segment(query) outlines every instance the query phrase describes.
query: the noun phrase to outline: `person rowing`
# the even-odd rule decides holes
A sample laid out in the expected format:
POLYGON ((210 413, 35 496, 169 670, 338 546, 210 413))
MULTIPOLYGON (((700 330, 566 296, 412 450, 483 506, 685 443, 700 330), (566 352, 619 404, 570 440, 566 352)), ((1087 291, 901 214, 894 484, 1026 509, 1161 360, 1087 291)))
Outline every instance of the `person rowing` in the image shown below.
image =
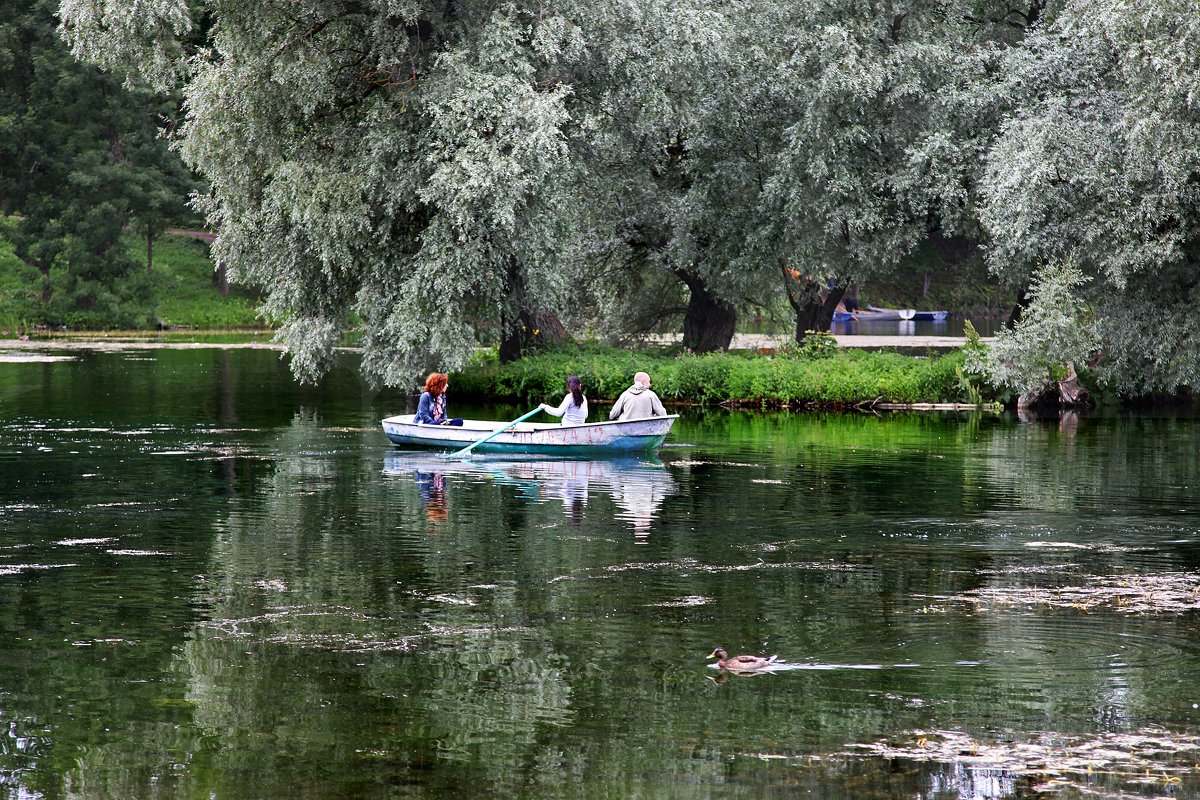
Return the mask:
POLYGON ((557 408, 545 403, 540 404, 540 409, 554 416, 561 417, 563 425, 579 425, 587 422, 588 410, 587 400, 583 393, 581 380, 578 376, 572 375, 567 380, 567 393, 557 408))

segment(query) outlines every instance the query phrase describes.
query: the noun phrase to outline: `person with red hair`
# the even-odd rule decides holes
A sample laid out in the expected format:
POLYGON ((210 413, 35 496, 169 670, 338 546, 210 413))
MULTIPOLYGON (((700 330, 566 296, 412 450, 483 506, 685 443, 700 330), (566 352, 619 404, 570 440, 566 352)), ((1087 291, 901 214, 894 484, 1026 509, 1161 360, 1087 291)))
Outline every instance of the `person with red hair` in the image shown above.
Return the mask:
POLYGON ((448 425, 462 426, 463 422, 462 418, 448 418, 446 411, 446 391, 448 387, 448 376, 442 373, 434 372, 427 377, 414 420, 419 424, 448 425))

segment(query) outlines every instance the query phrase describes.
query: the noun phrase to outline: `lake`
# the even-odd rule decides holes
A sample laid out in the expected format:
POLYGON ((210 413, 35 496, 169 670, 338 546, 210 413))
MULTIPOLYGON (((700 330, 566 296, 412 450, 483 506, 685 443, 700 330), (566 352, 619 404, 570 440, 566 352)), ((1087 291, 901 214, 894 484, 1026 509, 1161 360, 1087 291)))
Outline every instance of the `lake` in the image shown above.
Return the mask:
MULTIPOLYGON (((414 409, 415 397, 371 390, 358 379, 351 355, 318 387, 299 387, 271 350, 118 350, 63 353, 67 360, 0 363, 0 795, 15 798, 872 798, 1195 797, 1200 791, 1200 424, 1185 412, 1098 413, 1049 419, 996 415, 750 413, 686 409, 657 458, 580 461, 480 457, 459 463, 389 445, 378 420, 414 409), (780 670, 744 676, 714 669, 705 658, 718 645, 736 653, 779 654, 780 670)), ((512 418, 526 409, 469 407, 450 393, 454 415, 512 418)))

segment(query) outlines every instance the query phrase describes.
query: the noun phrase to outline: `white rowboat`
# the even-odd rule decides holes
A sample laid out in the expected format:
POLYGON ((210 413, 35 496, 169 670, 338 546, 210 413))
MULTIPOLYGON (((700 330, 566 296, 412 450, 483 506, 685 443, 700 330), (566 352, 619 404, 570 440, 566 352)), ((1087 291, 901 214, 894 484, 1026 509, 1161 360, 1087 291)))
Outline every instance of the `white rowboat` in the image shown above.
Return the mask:
MULTIPOLYGON (((540 453, 574 456, 595 454, 648 452, 660 446, 679 415, 668 416, 568 425, 556 423, 521 423, 479 445, 475 452, 540 453)), ((382 422, 384 432, 392 443, 400 445, 460 450, 510 424, 503 421, 464 420, 462 427, 420 424, 414 422, 414 415, 386 417, 382 422)))

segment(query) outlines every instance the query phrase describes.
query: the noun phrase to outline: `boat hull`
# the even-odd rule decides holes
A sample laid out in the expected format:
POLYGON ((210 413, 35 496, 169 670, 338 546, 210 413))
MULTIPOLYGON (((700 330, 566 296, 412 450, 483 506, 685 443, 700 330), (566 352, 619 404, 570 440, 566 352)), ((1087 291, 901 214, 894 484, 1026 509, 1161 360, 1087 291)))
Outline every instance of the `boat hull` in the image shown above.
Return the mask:
POLYGON ((913 319, 919 321, 942 321, 946 320, 949 312, 942 310, 937 311, 916 311, 913 319))
MULTIPOLYGON (((635 453, 652 451, 661 445, 678 415, 578 425, 563 425, 555 423, 521 423, 478 446, 473 452, 551 454, 571 456, 613 453, 635 453)), ((483 420, 464 420, 463 426, 416 425, 411 414, 386 418, 382 422, 385 435, 395 445, 444 449, 461 449, 482 439, 509 423, 483 420)))
POLYGON ((832 321, 837 322, 862 321, 909 321, 917 318, 918 312, 912 309, 888 309, 869 306, 866 310, 848 311, 837 310, 833 312, 832 321))
POLYGON ((866 313, 860 312, 858 318, 860 321, 865 320, 877 320, 886 321, 899 320, 903 321, 912 320, 917 312, 913 309, 891 309, 869 306, 866 313))

